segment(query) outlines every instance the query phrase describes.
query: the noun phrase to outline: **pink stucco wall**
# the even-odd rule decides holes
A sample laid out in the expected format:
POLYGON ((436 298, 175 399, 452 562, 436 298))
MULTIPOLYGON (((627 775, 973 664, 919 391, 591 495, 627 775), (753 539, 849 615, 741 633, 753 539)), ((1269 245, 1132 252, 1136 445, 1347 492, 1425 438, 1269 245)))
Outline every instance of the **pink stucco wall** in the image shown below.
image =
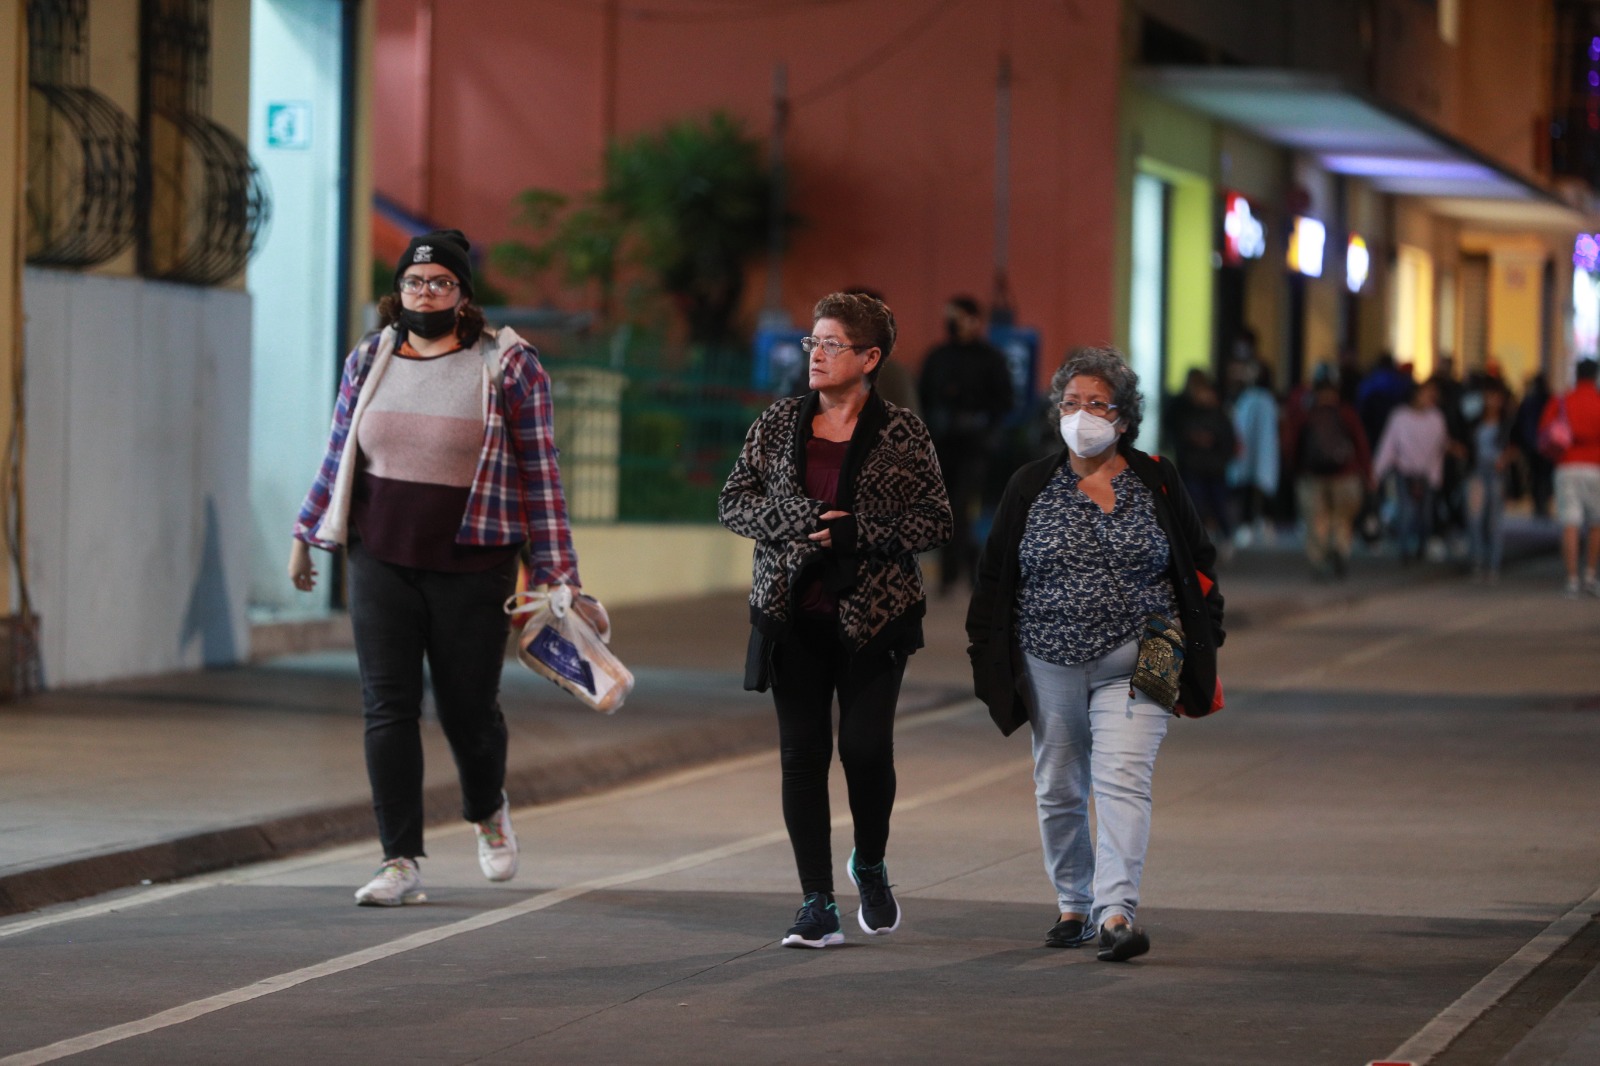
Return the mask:
MULTIPOLYGON (((1013 65, 1010 272, 1021 321, 1042 328, 1047 360, 1073 344, 1111 339, 1120 4, 1035 0, 869 0, 723 4, 694 0, 623 0, 618 9, 614 84, 606 85, 604 6, 516 0, 379 0, 374 110, 375 177, 379 192, 438 222, 457 225, 485 245, 509 235, 515 193, 535 185, 577 192, 596 182, 608 98, 622 136, 716 108, 732 112, 763 138, 770 129, 773 68, 787 63, 792 107, 788 144, 794 208, 807 219, 784 266, 785 305, 800 322, 817 296, 842 286, 865 285, 883 291, 901 323, 900 357, 913 366, 938 336, 941 302, 955 291, 989 299, 993 280, 995 91, 998 57, 1007 51, 1013 65), (418 47, 418 29, 432 22, 431 48, 418 47)), ((759 271, 748 291, 752 314, 764 291, 759 271)))

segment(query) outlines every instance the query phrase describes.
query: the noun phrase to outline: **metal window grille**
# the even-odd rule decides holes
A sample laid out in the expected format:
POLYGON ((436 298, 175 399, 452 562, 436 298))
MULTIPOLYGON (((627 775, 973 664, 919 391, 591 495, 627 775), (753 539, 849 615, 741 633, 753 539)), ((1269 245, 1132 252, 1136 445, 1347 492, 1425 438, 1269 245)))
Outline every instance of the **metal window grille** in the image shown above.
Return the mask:
POLYGON ((135 198, 138 169, 138 133, 133 121, 109 100, 88 86, 89 42, 87 0, 30 0, 28 7, 29 59, 29 143, 26 206, 26 257, 31 264, 80 268, 103 262, 127 248, 134 238, 135 198))
POLYGON ((211 61, 210 0, 144 0, 141 9, 141 130, 143 147, 139 186, 140 221, 139 268, 148 277, 204 285, 219 284, 239 274, 257 245, 270 215, 270 200, 264 178, 237 136, 209 118, 211 61))

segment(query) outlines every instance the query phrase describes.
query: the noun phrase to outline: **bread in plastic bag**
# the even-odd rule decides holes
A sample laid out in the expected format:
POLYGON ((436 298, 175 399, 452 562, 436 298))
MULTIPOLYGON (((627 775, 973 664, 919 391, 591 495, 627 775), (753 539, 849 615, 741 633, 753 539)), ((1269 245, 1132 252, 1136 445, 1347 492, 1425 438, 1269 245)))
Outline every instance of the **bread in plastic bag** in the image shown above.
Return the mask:
POLYGON ((587 597, 583 612, 575 607, 573 590, 567 585, 541 586, 516 594, 506 601, 505 610, 520 628, 517 638, 517 658, 526 666, 568 692, 593 709, 609 715, 619 708, 634 686, 634 677, 607 647, 610 635, 609 618, 597 600, 587 597), (589 619, 594 618, 601 627, 599 633, 589 619))

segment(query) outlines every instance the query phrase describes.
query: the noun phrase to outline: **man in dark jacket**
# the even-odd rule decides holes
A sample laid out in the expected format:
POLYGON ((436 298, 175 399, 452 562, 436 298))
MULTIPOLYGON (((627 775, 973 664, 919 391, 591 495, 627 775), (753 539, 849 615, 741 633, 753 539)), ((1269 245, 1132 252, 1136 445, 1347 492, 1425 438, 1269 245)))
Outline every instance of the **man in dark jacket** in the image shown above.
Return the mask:
POLYGON ((940 593, 947 594, 963 574, 973 580, 978 547, 972 532, 998 433, 1014 403, 1011 375, 1004 354, 984 340, 981 308, 972 297, 956 296, 946 306, 947 342, 931 350, 924 363, 919 384, 919 398, 946 484, 955 524, 953 536, 941 552, 940 593))

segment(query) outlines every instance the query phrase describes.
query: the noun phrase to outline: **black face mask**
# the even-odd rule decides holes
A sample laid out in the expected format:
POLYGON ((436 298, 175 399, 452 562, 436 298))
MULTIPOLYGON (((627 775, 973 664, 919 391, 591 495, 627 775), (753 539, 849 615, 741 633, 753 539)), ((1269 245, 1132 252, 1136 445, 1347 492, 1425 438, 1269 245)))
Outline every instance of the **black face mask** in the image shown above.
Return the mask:
POLYGON ((451 307, 446 309, 424 312, 402 307, 400 314, 400 324, 409 332, 427 340, 433 340, 444 336, 453 330, 456 323, 458 307, 451 307))

